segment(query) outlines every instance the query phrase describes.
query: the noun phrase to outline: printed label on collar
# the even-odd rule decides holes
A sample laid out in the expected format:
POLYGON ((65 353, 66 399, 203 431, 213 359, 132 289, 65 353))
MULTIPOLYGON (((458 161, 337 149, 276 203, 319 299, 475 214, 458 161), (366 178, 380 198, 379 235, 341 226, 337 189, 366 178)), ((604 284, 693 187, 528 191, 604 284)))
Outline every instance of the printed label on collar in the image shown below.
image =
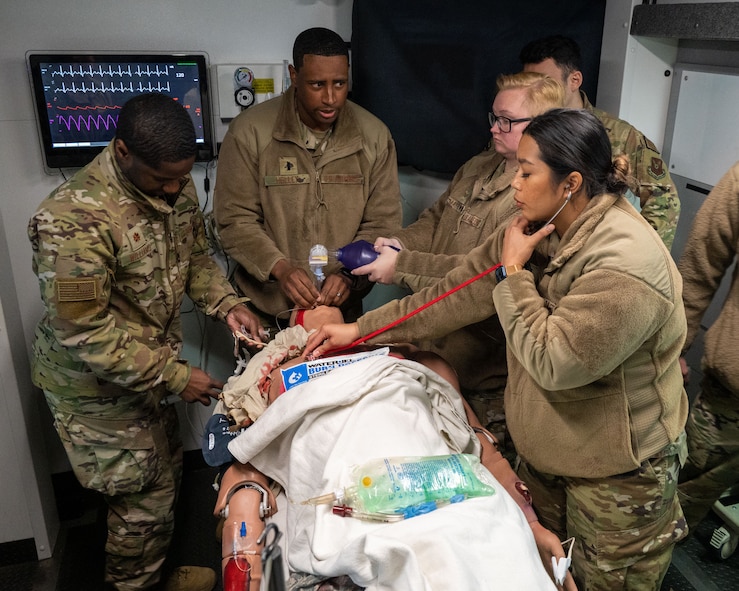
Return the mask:
POLYGON ((295 174, 293 175, 265 176, 264 178, 265 186, 293 185, 296 184, 308 184, 310 179, 309 174, 295 174))
POLYGON ((293 157, 279 157, 279 169, 280 175, 297 175, 298 173, 297 158, 293 157))

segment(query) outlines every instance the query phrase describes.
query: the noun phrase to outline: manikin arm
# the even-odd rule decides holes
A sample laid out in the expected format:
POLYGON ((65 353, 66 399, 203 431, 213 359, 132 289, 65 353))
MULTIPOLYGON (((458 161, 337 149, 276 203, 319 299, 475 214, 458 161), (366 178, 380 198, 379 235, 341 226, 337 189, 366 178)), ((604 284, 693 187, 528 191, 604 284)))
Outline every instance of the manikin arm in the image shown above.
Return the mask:
POLYGON ((233 462, 221 477, 219 492, 214 512, 215 516, 224 518, 222 534, 222 571, 225 589, 227 575, 225 571, 228 563, 234 556, 236 540, 236 553, 245 559, 250 569, 250 580, 249 591, 259 591, 262 575, 261 552, 264 546, 256 543, 265 528, 265 519, 276 512, 276 503, 265 476, 249 464, 233 462))
MULTIPOLYGON (((564 557, 565 553, 560 540, 554 533, 541 525, 532 505, 532 499, 527 487, 518 477, 507 460, 502 455, 498 448, 498 442, 490 432, 483 428, 476 416, 467 402, 463 400, 468 421, 475 431, 481 443, 481 463, 489 470, 521 508, 530 526, 541 558, 546 570, 550 569, 552 556, 558 559, 564 557)), ((572 576, 568 571, 563 587, 568 591, 578 591, 572 576)))

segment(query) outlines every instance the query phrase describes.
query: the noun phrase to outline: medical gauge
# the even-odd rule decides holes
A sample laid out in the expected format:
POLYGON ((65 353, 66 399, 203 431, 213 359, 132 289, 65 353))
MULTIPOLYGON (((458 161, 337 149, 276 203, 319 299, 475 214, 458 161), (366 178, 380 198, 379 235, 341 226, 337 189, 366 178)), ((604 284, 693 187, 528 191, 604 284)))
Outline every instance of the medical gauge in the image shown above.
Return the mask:
POLYGON ((242 66, 236 69, 234 73, 234 78, 235 92, 234 97, 236 102, 243 110, 255 103, 255 95, 253 87, 254 75, 251 69, 242 66))

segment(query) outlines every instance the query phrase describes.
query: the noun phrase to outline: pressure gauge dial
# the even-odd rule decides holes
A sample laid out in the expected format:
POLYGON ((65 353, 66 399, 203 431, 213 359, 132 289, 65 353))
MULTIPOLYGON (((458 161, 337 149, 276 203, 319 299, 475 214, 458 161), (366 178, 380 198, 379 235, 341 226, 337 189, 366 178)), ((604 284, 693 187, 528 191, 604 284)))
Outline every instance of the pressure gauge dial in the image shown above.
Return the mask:
POLYGON ((238 105, 243 109, 245 109, 253 104, 255 100, 255 96, 253 90, 250 88, 244 87, 236 90, 235 93, 235 100, 238 105))
POLYGON ((249 68, 245 67, 240 67, 235 70, 234 76, 234 80, 238 88, 239 87, 251 87, 254 79, 254 74, 249 68))

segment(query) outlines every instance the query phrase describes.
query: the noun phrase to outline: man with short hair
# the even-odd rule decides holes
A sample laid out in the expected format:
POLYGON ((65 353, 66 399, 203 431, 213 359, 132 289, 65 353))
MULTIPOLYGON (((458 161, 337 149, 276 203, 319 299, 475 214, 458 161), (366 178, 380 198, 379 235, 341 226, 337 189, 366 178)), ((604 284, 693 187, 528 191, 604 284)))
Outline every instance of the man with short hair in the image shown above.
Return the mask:
POLYGON ((392 234, 401 224, 401 205, 395 145, 387 127, 373 115, 347 99, 349 67, 347 44, 336 33, 324 28, 311 28, 299 34, 295 41, 290 69, 291 87, 281 96, 245 110, 231 122, 220 151, 214 205, 220 240, 227 255, 237 263, 235 281, 265 323, 276 325, 276 316, 294 307, 311 308, 318 304, 341 307, 344 315, 352 320, 362 313, 362 298, 370 290, 369 282, 341 272, 341 264, 329 260, 321 286, 307 264, 311 247, 319 243, 333 250, 360 239, 372 242, 379 236, 392 234))
MULTIPOLYGON (((33 247, 33 269, 38 277, 45 313, 37 327, 33 347, 33 382, 42 389, 74 472, 83 487, 102 493, 108 505, 105 579, 107 587, 119 591, 159 588, 161 570, 173 535, 175 503, 181 479, 183 450, 175 408, 165 402, 170 395, 206 405, 222 391, 223 383, 182 359, 180 308, 186 294, 204 314, 224 320, 231 330, 259 335, 262 329, 256 316, 247 309, 209 254, 202 215, 190 174, 196 155, 195 128, 188 112, 177 102, 162 94, 146 94, 130 99, 120 111, 115 139, 89 164, 47 197, 32 217, 27 231, 33 247)), ((179 567, 165 585, 167 591, 211 591, 217 578, 211 568, 179 567)))
POLYGON ((630 173, 636 180, 630 189, 631 195, 627 195, 643 216, 658 233, 668 249, 672 247, 679 218, 680 204, 676 188, 671 178, 666 165, 655 145, 631 124, 594 107, 580 88, 583 82, 580 48, 574 40, 560 35, 554 35, 529 42, 521 51, 519 57, 523 70, 542 73, 561 81, 565 89, 565 106, 569 108, 585 109, 593 113, 604 125, 612 145, 614 155, 626 154, 630 161, 630 173))

